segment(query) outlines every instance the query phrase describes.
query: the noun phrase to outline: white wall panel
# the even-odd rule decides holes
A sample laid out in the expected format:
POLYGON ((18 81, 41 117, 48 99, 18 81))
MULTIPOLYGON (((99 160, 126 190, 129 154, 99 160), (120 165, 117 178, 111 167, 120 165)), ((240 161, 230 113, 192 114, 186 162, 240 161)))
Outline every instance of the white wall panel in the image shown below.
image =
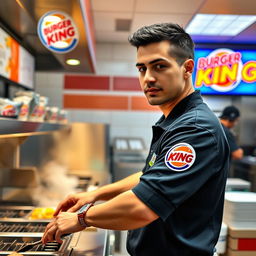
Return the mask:
POLYGON ((63 73, 58 73, 40 72, 36 72, 35 77, 35 90, 41 95, 45 96, 49 98, 49 105, 52 106, 56 106, 62 108, 62 100, 63 80, 64 78, 63 73))

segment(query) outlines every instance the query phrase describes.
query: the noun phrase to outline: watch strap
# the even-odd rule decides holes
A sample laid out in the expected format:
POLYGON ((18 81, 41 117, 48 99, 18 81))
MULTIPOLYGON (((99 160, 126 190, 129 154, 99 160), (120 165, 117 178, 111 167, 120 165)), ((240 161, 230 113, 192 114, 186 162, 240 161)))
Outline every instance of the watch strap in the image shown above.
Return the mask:
POLYGON ((91 207, 95 204, 91 203, 88 203, 90 204, 87 204, 80 208, 80 210, 78 212, 78 220, 80 225, 85 228, 90 226, 85 222, 85 216, 87 212, 90 208, 91 207))

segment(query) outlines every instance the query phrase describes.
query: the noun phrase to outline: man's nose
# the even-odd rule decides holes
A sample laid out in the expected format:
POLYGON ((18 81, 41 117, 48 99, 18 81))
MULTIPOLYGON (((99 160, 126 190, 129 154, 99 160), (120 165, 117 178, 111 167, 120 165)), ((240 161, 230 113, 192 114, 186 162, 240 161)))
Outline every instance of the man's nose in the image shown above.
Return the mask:
POLYGON ((144 79, 145 83, 150 84, 155 83, 156 82, 156 78, 155 77, 151 71, 147 69, 146 73, 145 74, 144 79))

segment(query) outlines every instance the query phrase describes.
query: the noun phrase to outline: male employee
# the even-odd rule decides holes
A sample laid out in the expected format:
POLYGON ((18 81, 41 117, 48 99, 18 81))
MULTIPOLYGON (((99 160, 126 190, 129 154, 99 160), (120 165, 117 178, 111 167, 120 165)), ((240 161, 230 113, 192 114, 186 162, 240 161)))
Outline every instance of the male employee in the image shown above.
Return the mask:
POLYGON ((220 120, 227 138, 230 148, 231 159, 236 160, 242 159, 243 157, 243 149, 238 146, 237 144, 234 136, 230 129, 231 129, 236 126, 239 120, 240 114, 240 113, 239 109, 234 106, 228 106, 224 108, 222 113, 220 117, 220 120))
POLYGON ((47 226, 43 239, 43 243, 55 239, 61 243, 61 234, 80 231, 87 226, 93 226, 105 229, 120 230, 129 230, 127 241, 127 248, 130 255, 135 256, 212 256, 219 234, 222 219, 223 201, 228 165, 229 148, 219 121, 203 101, 198 91, 194 91, 191 77, 194 67, 194 44, 191 38, 180 26, 170 23, 165 23, 142 27, 129 38, 130 43, 137 48, 137 63, 140 85, 150 105, 158 105, 163 115, 153 128, 153 135, 151 147, 143 170, 115 183, 102 187, 95 191, 76 194, 68 197, 59 204, 55 213, 56 219, 47 226), (86 209, 79 214, 73 213, 86 203, 93 203, 99 200, 105 200, 106 202, 92 206, 86 209))

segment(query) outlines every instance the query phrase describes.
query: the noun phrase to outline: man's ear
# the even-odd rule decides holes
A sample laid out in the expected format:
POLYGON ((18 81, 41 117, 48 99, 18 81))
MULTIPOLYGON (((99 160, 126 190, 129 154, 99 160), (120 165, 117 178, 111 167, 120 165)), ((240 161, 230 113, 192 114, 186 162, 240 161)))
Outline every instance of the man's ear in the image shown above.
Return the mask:
POLYGON ((194 60, 190 59, 188 59, 183 63, 184 67, 184 69, 185 73, 184 71, 185 78, 187 78, 191 77, 192 74, 194 69, 194 60))

